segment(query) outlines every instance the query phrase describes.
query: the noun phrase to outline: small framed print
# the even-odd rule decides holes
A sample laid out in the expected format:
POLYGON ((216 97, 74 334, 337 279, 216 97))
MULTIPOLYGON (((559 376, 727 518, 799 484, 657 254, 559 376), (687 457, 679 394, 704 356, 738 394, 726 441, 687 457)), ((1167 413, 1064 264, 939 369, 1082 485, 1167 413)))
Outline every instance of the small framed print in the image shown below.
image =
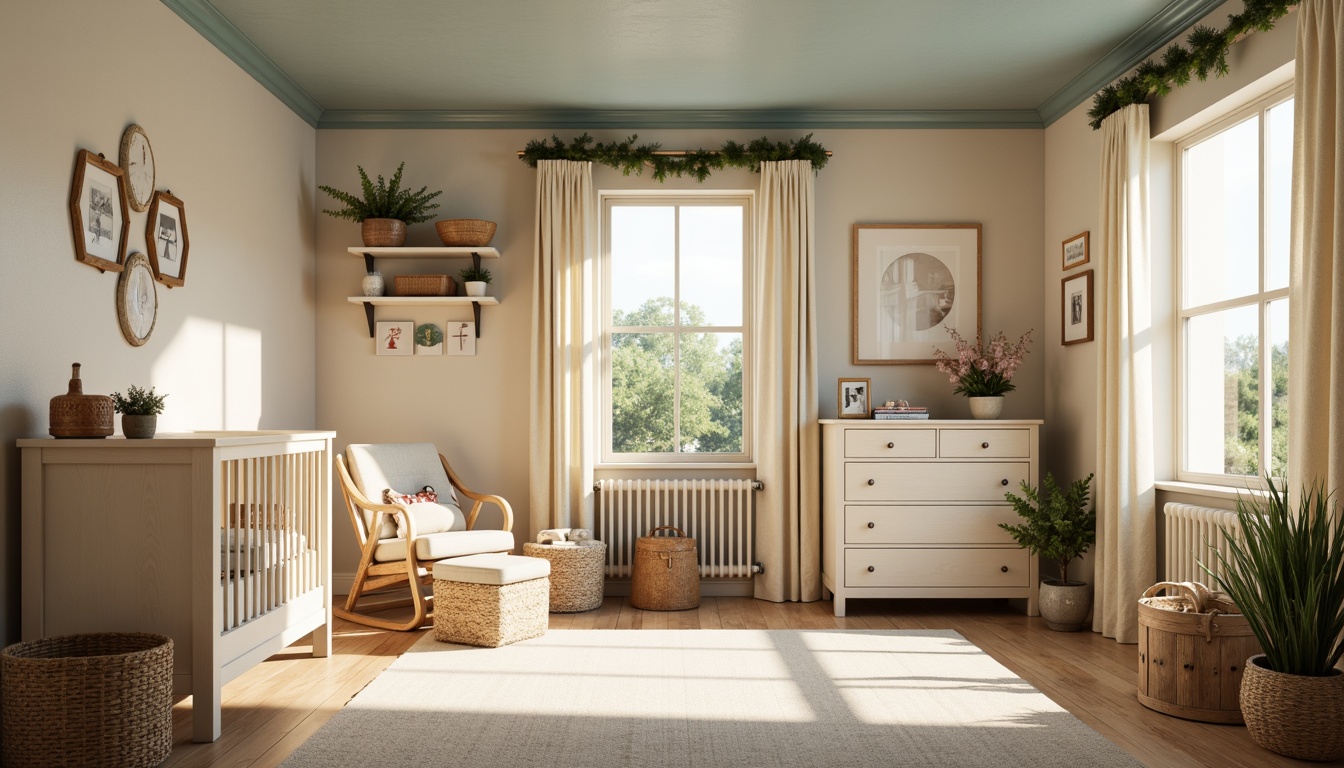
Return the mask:
POLYGON ((1088 342, 1094 340, 1093 321, 1093 270, 1088 270, 1062 279, 1062 344, 1067 345, 1088 342))
POLYGON ((1089 232, 1085 231, 1080 234, 1074 236, 1063 241, 1062 246, 1062 267, 1065 271, 1090 262, 1089 239, 1089 232))
POLYGON ((146 247, 156 280, 170 288, 184 286, 189 248, 189 242, 183 202, 168 191, 155 192, 149 208, 146 226, 146 247))
POLYGON ((447 331, 445 342, 445 354, 452 356, 476 356, 476 323, 468 321, 451 321, 446 324, 447 331))
POLYGON ((414 352, 414 339, 415 323, 408 321, 385 321, 376 323, 375 347, 377 356, 411 356, 414 352))
POLYGON ((443 355, 444 335, 442 328, 436 323, 425 323, 416 326, 414 335, 415 355, 443 355))
POLYGON ((871 384, 869 378, 840 378, 838 382, 838 398, 837 411, 839 418, 868 418, 870 414, 870 392, 871 384))
POLYGON ((102 271, 122 272, 128 233, 127 225, 128 217, 124 172, 119 166, 88 150, 80 150, 77 156, 69 203, 76 259, 102 271))

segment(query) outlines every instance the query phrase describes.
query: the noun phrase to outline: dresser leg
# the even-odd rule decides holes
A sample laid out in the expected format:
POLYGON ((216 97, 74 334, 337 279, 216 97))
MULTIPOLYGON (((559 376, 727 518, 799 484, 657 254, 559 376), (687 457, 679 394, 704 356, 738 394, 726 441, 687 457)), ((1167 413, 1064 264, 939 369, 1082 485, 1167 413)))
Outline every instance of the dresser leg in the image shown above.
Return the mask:
POLYGON ((845 599, 838 594, 833 597, 834 616, 839 617, 845 617, 845 599))

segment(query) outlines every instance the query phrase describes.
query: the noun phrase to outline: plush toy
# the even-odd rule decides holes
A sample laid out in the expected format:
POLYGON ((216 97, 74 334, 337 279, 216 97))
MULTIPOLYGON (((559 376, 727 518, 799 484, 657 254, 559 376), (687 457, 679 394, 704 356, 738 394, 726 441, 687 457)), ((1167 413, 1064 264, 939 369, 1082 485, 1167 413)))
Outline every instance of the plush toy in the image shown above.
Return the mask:
POLYGON ((542 530, 538 533, 537 542, 541 544, 552 544, 566 541, 571 530, 567 528, 561 528, 557 529, 546 529, 542 530))
POLYGON ((582 542, 592 540, 592 532, 588 529, 576 528, 574 529, 570 529, 566 536, 566 541, 582 542))

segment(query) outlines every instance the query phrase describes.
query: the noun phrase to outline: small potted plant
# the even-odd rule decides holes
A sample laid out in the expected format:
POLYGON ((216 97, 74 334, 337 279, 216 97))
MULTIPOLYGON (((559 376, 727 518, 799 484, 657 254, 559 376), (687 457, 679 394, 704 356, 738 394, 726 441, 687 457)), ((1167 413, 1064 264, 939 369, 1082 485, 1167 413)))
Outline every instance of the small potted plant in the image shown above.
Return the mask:
POLYGON ((430 220, 433 216, 430 212, 440 207, 437 203, 429 202, 440 195, 441 191, 428 192, 426 186, 415 192, 401 188, 404 160, 399 166, 389 182, 385 182, 382 175, 377 176, 377 183, 371 182, 362 166, 357 166, 361 181, 362 198, 326 185, 318 188, 346 206, 337 210, 324 209, 323 212, 336 218, 360 222, 364 246, 403 246, 406 238, 406 225, 430 220))
POLYGON ((157 416, 163 412, 166 395, 156 394, 153 387, 147 390, 132 384, 124 396, 117 391, 112 394, 113 403, 115 412, 122 414, 122 430, 127 439, 143 439, 152 438, 156 431, 157 416))
POLYGON ((941 349, 935 348, 936 369, 948 376, 951 383, 958 384, 953 393, 967 396, 972 416, 977 419, 995 419, 1001 414, 1006 393, 1013 391, 1015 387, 1011 380, 1027 353, 1026 347, 1031 342, 1032 329, 1022 335, 1016 344, 1010 344, 1004 333, 1000 332, 983 345, 978 335, 973 343, 949 327, 948 331, 956 345, 957 357, 953 358, 941 349))
POLYGON ((1344 676, 1337 667, 1344 655, 1344 520, 1339 507, 1322 486, 1303 488, 1295 510, 1288 497, 1267 477, 1268 492, 1262 497, 1240 497, 1236 505, 1241 534, 1223 530, 1228 552, 1211 551, 1220 568, 1217 573, 1205 570, 1238 607, 1264 652, 1247 659, 1240 687, 1240 707, 1249 733, 1260 746, 1293 758, 1332 762, 1344 757, 1344 676))
POLYGON ((1068 580, 1068 565, 1088 550, 1096 541, 1096 511, 1089 504, 1091 473, 1083 480, 1073 481, 1066 492, 1062 492, 1048 471, 1039 492, 1024 481, 1021 485, 1023 498, 1007 491, 1005 497, 1024 521, 1021 525, 1000 524, 1018 543, 1031 553, 1059 565, 1059 579, 1042 579, 1039 588, 1038 599, 1040 613, 1049 628, 1059 631, 1076 631, 1081 629, 1091 607, 1091 592, 1089 583, 1068 580))
POLYGON ((460 275, 463 282, 466 295, 479 297, 485 295, 486 287, 492 280, 491 272, 487 269, 476 266, 461 270, 460 275))

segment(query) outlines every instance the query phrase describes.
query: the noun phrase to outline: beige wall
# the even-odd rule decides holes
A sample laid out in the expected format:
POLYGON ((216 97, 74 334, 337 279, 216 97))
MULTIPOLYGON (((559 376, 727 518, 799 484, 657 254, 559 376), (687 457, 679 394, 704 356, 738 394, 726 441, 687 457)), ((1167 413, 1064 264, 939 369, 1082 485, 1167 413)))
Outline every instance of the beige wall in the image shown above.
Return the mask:
MULTIPOLYGON (((494 242, 503 258, 486 264, 496 274, 492 292, 502 304, 484 308, 477 357, 376 358, 361 310, 345 300, 358 292, 363 260, 347 254, 346 247, 360 244, 357 224, 318 216, 318 423, 339 430, 338 443, 419 440, 437 442, 470 485, 506 496, 522 521, 528 513, 527 465, 529 365, 535 173, 514 157, 528 140, 549 135, 547 130, 322 130, 318 136, 318 183, 354 189, 357 163, 372 173, 390 174, 401 160, 407 161, 406 183, 443 189, 443 217, 482 217, 500 223, 494 242)), ((835 154, 817 177, 817 281, 820 405, 822 416, 834 416, 836 377, 871 376, 876 399, 903 398, 929 405, 937 417, 966 417, 965 404, 930 366, 853 366, 850 362, 851 227, 855 222, 980 223, 984 226, 983 306, 985 330, 1003 329, 1015 335, 1034 327, 1039 332, 1005 413, 1013 417, 1041 417, 1045 358, 1040 333, 1044 323, 1040 265, 1043 212, 1042 132, 1038 130, 925 131, 818 130, 814 137, 835 154)), ((647 130, 639 138, 671 148, 716 147, 727 139, 750 140, 764 131, 647 130)), ((664 189, 756 189, 758 176, 744 171, 724 171, 702 185, 692 180, 668 180, 664 189)), ((339 584, 355 567, 353 536, 339 511, 332 562, 339 584)), ((597 189, 658 188, 649 177, 624 177, 612 169, 596 169, 597 189)), ((431 309, 407 313, 380 312, 380 318, 427 322, 468 317, 468 310, 431 309)), ((411 227, 409 244, 438 244, 431 223, 411 227)), ((388 262, 383 275, 430 270, 428 263, 388 262)), ((625 134, 596 133, 598 140, 622 139, 625 134)), ((466 262, 444 262, 453 274, 466 262)), ((562 131, 566 140, 581 131, 562 131)))
MULTIPOLYGON (((49 398, 65 392, 71 362, 82 362, 86 393, 107 393, 138 383, 170 394, 160 430, 314 427, 313 215, 315 132, 159 2, 66 0, 50 3, 5 2, 0 31, 0 167, 0 261, 6 268, 0 284, 0 458, 0 638, 18 640, 19 498, 17 438, 47 435, 49 398), (146 346, 134 348, 121 338, 113 299, 118 277, 75 262, 67 204, 76 152, 84 147, 116 160, 123 128, 134 121, 145 127, 155 152, 158 189, 168 189, 184 200, 191 244, 186 286, 169 291, 160 285, 157 326, 146 346)), ((144 252, 146 213, 130 213, 128 250, 144 252)))

